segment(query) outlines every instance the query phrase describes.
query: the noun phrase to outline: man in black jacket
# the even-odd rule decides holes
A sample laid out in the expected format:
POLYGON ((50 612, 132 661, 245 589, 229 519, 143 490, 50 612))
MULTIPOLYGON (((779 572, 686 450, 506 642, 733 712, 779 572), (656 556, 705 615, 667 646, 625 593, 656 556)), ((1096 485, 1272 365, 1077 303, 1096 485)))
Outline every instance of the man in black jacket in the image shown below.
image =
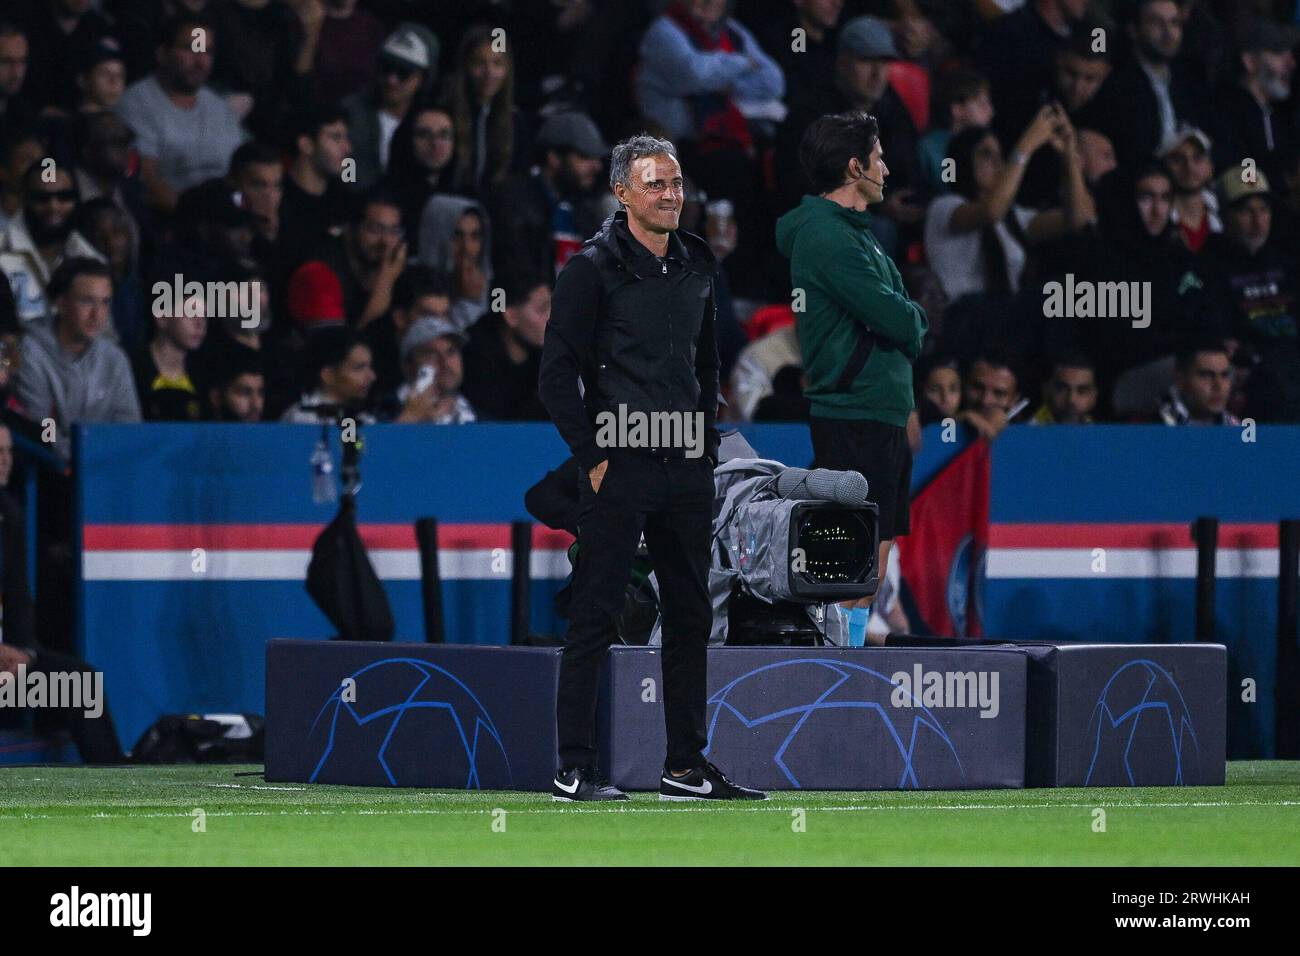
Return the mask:
MULTIPOLYGON (((13 438, 8 426, 0 424, 0 599, 3 603, 3 627, 0 631, 0 682, 19 680, 20 676, 42 675, 47 685, 52 686, 55 681, 64 682, 72 675, 79 686, 95 683, 96 674, 93 666, 78 658, 42 647, 36 640, 37 621, 26 572, 26 538, 21 508, 3 487, 8 483, 13 461, 13 438)), ((120 764, 126 762, 108 707, 101 694, 98 708, 89 711, 75 706, 46 706, 37 717, 37 729, 67 729, 85 764, 120 764)), ((9 695, 17 694, 17 689, 10 689, 9 695)))
POLYGON ((552 790, 556 800, 617 800, 627 796, 603 781, 596 769, 595 717, 600 666, 614 636, 635 551, 643 532, 662 594, 664 703, 668 751, 661 782, 660 799, 762 799, 764 794, 735 785, 704 758, 707 644, 713 618, 706 579, 710 560, 713 475, 719 444, 715 406, 720 365, 715 340, 714 257, 703 239, 677 230, 684 196, 682 174, 672 143, 642 134, 614 147, 609 184, 622 206, 563 268, 556 282, 539 375, 539 396, 580 465, 579 555, 573 583, 573 601, 558 688, 559 769, 552 790))

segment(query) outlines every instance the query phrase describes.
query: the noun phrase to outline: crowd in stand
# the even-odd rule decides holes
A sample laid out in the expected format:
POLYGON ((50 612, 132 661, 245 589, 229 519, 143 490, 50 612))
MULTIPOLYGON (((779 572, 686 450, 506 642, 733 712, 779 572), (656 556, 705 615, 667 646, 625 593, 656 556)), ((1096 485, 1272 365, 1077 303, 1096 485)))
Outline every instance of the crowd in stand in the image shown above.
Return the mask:
POLYGON ((1297 4, 1241 0, 571 0, 437 3, 392 0, 10 0, 0 14, 0 270, 0 385, 7 410, 64 430, 74 422, 157 420, 314 421, 340 407, 369 421, 452 424, 490 419, 545 420, 535 386, 554 275, 614 209, 606 171, 610 143, 643 129, 674 141, 688 180, 682 227, 705 237, 720 260, 718 337, 731 419, 796 420, 806 417, 790 270, 773 245, 773 223, 806 192, 797 152, 806 124, 826 112, 863 109, 877 117, 890 178, 871 228, 931 320, 915 382, 919 424, 952 418, 992 438, 1011 420, 1035 423, 1300 421, 1297 274, 1300 269, 1300 155, 1294 86, 1297 4), (1066 307, 1049 307, 1055 282, 1066 307))

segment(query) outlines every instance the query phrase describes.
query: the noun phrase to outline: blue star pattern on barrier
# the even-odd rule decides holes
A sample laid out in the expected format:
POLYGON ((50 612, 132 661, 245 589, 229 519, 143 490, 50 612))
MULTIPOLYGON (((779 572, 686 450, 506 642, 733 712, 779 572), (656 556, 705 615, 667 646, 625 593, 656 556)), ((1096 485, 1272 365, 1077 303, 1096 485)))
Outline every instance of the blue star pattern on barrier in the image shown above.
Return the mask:
POLYGON ((1096 701, 1088 727, 1090 731, 1094 720, 1097 724, 1094 749, 1084 784, 1089 786, 1103 747, 1105 730, 1122 733, 1128 723, 1128 732, 1123 748, 1123 764, 1130 786, 1137 786, 1130 757, 1140 718, 1148 712, 1158 718, 1156 726, 1167 729, 1174 770, 1173 785, 1183 785, 1184 748, 1189 737, 1199 764, 1199 745, 1188 708, 1178 684, 1167 670, 1151 660, 1138 659, 1120 666, 1107 681, 1096 701), (1127 698, 1139 697, 1136 701, 1127 698))
POLYGON ((886 706, 877 700, 836 699, 836 692, 858 675, 865 675, 873 686, 891 693, 897 686, 890 677, 866 667, 837 660, 813 658, 798 659, 765 665, 734 679, 711 696, 708 703, 712 710, 709 720, 706 756, 711 749, 718 720, 724 711, 734 716, 748 729, 796 715, 797 720, 773 755, 773 760, 795 789, 803 788, 785 761, 785 755, 801 730, 815 713, 838 709, 857 709, 878 714, 903 763, 898 787, 902 789, 922 787, 916 764, 920 757, 918 753, 918 736, 922 728, 934 733, 946 746, 961 773, 965 775, 954 745, 938 719, 915 695, 909 692, 913 703, 910 724, 900 731, 891 718, 886 706), (813 700, 761 714, 748 714, 732 702, 747 682, 779 669, 802 666, 822 667, 836 676, 832 683, 813 700))
POLYGON ((375 755, 391 785, 398 786, 398 781, 387 763, 386 752, 403 717, 412 710, 428 709, 445 710, 452 721, 469 766, 466 789, 482 789, 479 777, 478 763, 480 743, 486 738, 494 742, 505 764, 508 778, 513 783, 509 762, 501 737, 488 711, 468 687, 450 672, 427 661, 414 658, 394 658, 371 663, 343 679, 320 709, 309 733, 309 738, 332 703, 333 707, 326 744, 310 777, 310 783, 315 781, 332 753, 340 714, 346 714, 359 728, 392 715, 392 720, 375 755), (421 677, 404 699, 386 704, 368 713, 361 713, 356 705, 342 699, 344 680, 350 679, 358 683, 363 675, 378 668, 395 666, 412 667, 421 677), (448 679, 472 701, 478 712, 464 717, 457 705, 445 700, 416 700, 423 688, 437 677, 448 679))

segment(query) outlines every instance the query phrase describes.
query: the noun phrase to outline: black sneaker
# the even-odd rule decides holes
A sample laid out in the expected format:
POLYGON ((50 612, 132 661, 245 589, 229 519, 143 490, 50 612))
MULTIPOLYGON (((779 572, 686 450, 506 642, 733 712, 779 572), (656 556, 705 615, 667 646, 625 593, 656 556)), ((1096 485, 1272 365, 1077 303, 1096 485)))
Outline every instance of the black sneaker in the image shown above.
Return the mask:
POLYGON ((585 767, 559 771, 553 781, 552 796, 554 801, 560 802, 628 800, 628 795, 615 788, 592 767, 585 767))
POLYGON ((682 777, 674 777, 665 766, 661 779, 660 799, 675 801, 700 800, 764 800, 768 798, 764 792, 740 786, 729 780, 721 770, 711 763, 706 763, 682 777))

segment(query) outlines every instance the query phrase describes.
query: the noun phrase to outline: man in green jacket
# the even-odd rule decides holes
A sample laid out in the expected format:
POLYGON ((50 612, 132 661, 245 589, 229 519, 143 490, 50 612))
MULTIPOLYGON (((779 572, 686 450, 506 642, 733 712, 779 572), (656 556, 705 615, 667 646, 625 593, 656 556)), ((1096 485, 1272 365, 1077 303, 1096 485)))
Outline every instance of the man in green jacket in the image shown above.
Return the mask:
MULTIPOLYGON (((870 233, 867 206, 883 201, 888 172, 875 118, 859 111, 824 116, 809 125, 801 143, 800 162, 814 192, 776 223, 777 248, 790 260, 795 312, 811 410, 811 434, 816 467, 860 471, 868 481, 869 497, 879 508, 880 535, 879 572, 883 577, 894 538, 910 531, 910 486, 912 458, 905 427, 913 406, 912 364, 919 355, 929 322, 923 309, 909 298, 897 268, 870 233)), ((851 643, 861 644, 871 597, 849 602, 851 643)))

